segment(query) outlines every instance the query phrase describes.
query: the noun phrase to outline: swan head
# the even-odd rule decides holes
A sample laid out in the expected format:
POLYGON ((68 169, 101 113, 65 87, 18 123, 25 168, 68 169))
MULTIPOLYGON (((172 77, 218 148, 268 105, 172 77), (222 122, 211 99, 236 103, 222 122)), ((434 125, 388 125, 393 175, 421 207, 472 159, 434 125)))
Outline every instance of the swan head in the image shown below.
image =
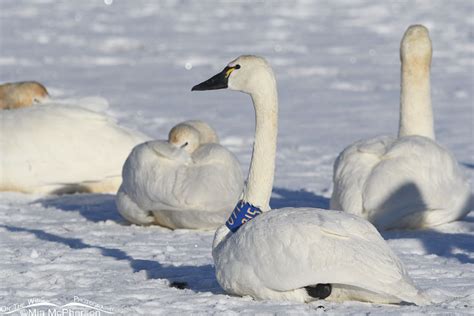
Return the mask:
POLYGON ((168 142, 172 145, 178 148, 182 148, 183 149, 190 154, 194 152, 198 148, 200 144, 200 135, 199 131, 195 128, 185 123, 181 123, 173 127, 170 131, 168 137, 168 142))
POLYGON ((49 94, 45 87, 41 84, 37 82, 33 81, 29 81, 25 82, 7 83, 0 86, 0 108, 12 109, 31 106, 37 103, 41 103, 43 101, 48 98, 49 94))
POLYGON ((242 55, 229 63, 222 71, 209 79, 193 87, 191 91, 197 91, 221 89, 227 89, 239 91, 252 95, 256 95, 266 90, 269 86, 272 88, 276 86, 275 78, 272 69, 267 61, 262 57, 251 55, 242 55))
POLYGON ((406 31, 403 37, 400 47, 400 57, 402 62, 417 65, 424 66, 428 66, 428 68, 431 63, 432 53, 432 45, 428 30, 425 26, 421 25, 411 25, 406 31))
POLYGON ((215 143, 219 143, 219 139, 216 132, 210 125, 203 121, 199 120, 191 120, 180 123, 180 125, 188 125, 196 129, 199 133, 199 143, 202 144, 215 143))

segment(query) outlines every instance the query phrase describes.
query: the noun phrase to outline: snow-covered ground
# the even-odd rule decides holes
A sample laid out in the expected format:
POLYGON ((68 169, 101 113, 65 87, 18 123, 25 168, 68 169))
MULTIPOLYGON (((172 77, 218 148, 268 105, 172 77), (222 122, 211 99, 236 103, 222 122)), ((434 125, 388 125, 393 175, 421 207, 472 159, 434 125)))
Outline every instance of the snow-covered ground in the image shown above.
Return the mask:
MULTIPOLYGON (((395 134, 398 126, 399 78, 399 41, 409 24, 422 23, 430 28, 434 49, 432 72, 432 93, 438 141, 455 153, 470 181, 474 181, 474 1, 389 1, 365 0, 343 1, 179 1, 111 1, 2 0, 0 4, 0 82, 36 79, 45 84, 54 97, 80 98, 86 96, 102 96, 111 104, 107 112, 125 125, 142 131, 156 138, 165 138, 170 127, 181 120, 203 118, 217 129, 224 144, 237 154, 245 171, 249 167, 255 115, 246 95, 226 92, 191 93, 190 88, 223 68, 227 62, 241 54, 259 54, 269 59, 277 75, 280 99, 280 129, 273 206, 309 206, 327 208, 331 189, 332 164, 339 151, 355 140, 379 134, 395 134)), ((338 304, 321 301, 305 304, 264 301, 228 296, 219 287, 214 276, 211 253, 212 233, 127 225, 116 212, 113 195, 77 195, 44 197, 3 192, 0 198, 0 314, 15 304, 25 304, 36 297, 62 306, 77 298, 96 302, 119 313, 151 315, 158 314, 303 314, 308 313, 397 315, 401 313, 474 314, 474 211, 465 220, 426 231, 385 233, 385 237, 406 265, 415 282, 439 302, 429 307, 379 305, 351 302, 338 304), (174 282, 187 282, 188 289, 179 289, 169 285, 174 282)))

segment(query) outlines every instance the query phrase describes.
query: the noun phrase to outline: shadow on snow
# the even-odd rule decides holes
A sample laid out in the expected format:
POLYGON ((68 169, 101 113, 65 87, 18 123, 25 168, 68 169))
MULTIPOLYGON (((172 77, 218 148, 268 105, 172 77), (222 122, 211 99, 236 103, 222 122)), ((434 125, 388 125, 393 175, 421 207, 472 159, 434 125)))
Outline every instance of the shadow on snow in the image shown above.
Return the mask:
POLYGON ((170 284, 175 283, 186 283, 186 288, 190 289, 196 292, 210 292, 214 294, 224 294, 223 290, 219 286, 215 277, 214 268, 212 265, 195 266, 165 266, 156 261, 139 259, 135 259, 122 250, 115 248, 110 248, 102 246, 87 244, 78 238, 64 237, 46 232, 42 230, 18 227, 0 224, 0 226, 11 232, 29 233, 34 235, 38 239, 62 244, 74 249, 98 249, 103 256, 110 257, 122 261, 127 261, 134 272, 145 271, 148 279, 166 279, 170 281, 170 284))
MULTIPOLYGON (((111 194, 67 194, 69 195, 52 196, 39 199, 32 203, 38 203, 47 208, 49 207, 64 211, 77 212, 86 219, 93 222, 99 222, 108 220, 112 220, 119 223, 126 222, 118 212, 115 203, 115 195, 111 194)), ((270 202, 271 208, 296 207, 312 207, 325 209, 329 208, 329 199, 304 190, 290 190, 282 188, 274 188, 272 198, 270 202)))
POLYGON ((419 230, 417 231, 393 231, 383 232, 383 237, 386 239, 416 239, 421 242, 427 254, 434 254, 440 257, 457 259, 461 263, 469 263, 474 264, 474 256, 470 256, 468 255, 474 253, 474 237, 472 234, 458 233, 448 233, 431 230, 419 230))
POLYGON ((299 190, 287 190, 289 189, 274 187, 272 193, 273 191, 272 197, 270 203, 271 208, 276 209, 288 207, 296 207, 298 208, 303 207, 318 208, 325 209, 329 209, 329 199, 325 197, 310 192, 303 189, 299 190))
POLYGON ((115 195, 111 194, 69 194, 67 195, 54 196, 46 197, 35 201, 32 203, 38 203, 47 208, 54 208, 65 211, 77 212, 86 219, 93 222, 98 222, 110 220, 120 223, 126 222, 125 221, 118 212, 115 203, 115 195))
MULTIPOLYGON (((65 238, 47 233, 40 230, 13 227, 10 231, 23 231, 33 233, 39 238, 50 241, 63 243, 72 248, 95 248, 100 249, 103 255, 115 258, 119 260, 128 260, 135 273, 145 269, 149 278, 166 278, 174 282, 188 282, 190 289, 198 291, 221 291, 215 279, 214 270, 211 265, 196 267, 189 266, 179 267, 168 266, 164 267, 159 263, 154 261, 134 259, 121 250, 85 244, 80 239, 70 238, 65 238), (197 279, 196 275, 204 277, 205 281, 197 279), (191 277, 190 281, 186 281, 184 276, 191 277)), ((420 240, 426 252, 448 258, 454 258, 463 263, 474 263, 474 259, 464 252, 474 253, 473 235, 461 233, 452 234, 433 230, 425 230, 403 231, 383 231, 384 239, 394 239, 407 238, 420 240)), ((97 222, 108 220, 123 223, 123 219, 118 212, 115 205, 115 195, 107 194, 75 194, 42 198, 33 203, 39 203, 45 207, 53 207, 60 210, 78 212, 81 216, 90 221, 97 222)), ((272 208, 297 207, 307 207, 329 209, 329 199, 305 190, 291 190, 275 187, 270 203, 272 208)), ((472 212, 462 220, 469 224, 474 222, 474 214, 472 212)))
POLYGON ((465 167, 470 169, 474 169, 474 163, 461 162, 461 166, 462 165, 465 167))

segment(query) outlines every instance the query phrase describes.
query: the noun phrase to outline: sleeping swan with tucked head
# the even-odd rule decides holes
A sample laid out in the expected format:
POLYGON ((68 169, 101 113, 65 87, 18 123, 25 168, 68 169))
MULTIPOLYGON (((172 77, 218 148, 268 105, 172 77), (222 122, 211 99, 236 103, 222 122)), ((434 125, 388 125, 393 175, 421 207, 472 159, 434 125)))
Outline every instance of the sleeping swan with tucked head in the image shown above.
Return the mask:
POLYGON ((150 141, 136 146, 127 159, 123 168, 123 182, 117 194, 116 204, 121 215, 131 223, 145 225, 156 224, 173 229, 179 228, 198 229, 212 229, 222 224, 229 215, 241 192, 243 185, 243 177, 238 160, 232 153, 218 143, 218 137, 214 130, 205 122, 193 120, 180 123, 172 128, 167 141, 150 141))
POLYGON ((0 85, 0 110, 7 109, 13 109, 31 106, 36 103, 39 103, 43 101, 48 98, 49 94, 45 87, 41 83, 34 81, 24 81, 26 82, 6 83, 0 85))
POLYGON ((0 191, 15 191, 27 193, 55 194, 79 192, 98 193, 115 193, 121 182, 121 169, 128 154, 135 145, 146 140, 145 135, 119 126, 115 120, 102 113, 84 108, 87 104, 72 104, 70 100, 67 104, 62 101, 47 99, 46 89, 38 83, 28 82, 1 86, 0 91, 0 104, 11 110, 0 110, 0 191))
POLYGON ((213 245, 213 254, 217 280, 226 292, 241 296, 248 295, 257 299, 289 300, 303 302, 326 298, 330 300, 357 300, 381 303, 398 303, 403 301, 418 304, 426 304, 430 301, 416 288, 403 265, 374 227, 369 222, 356 216, 342 212, 308 208, 289 208, 270 210, 269 203, 273 185, 278 125, 278 101, 276 83, 271 67, 263 58, 255 56, 242 56, 231 62, 221 73, 192 88, 195 90, 207 90, 228 88, 249 94, 253 101, 256 117, 255 139, 248 181, 243 196, 226 223, 216 230, 213 245))
POLYGON ((431 227, 463 218, 470 210, 470 187, 453 155, 435 141, 430 91, 430 68, 432 53, 431 42, 428 31, 424 26, 415 25, 408 28, 402 40, 400 49, 401 61, 401 94, 399 132, 398 138, 387 136, 381 136, 357 142, 344 149, 335 162, 334 169, 334 188, 331 200, 331 208, 348 212, 368 219, 379 229, 411 229, 431 227))

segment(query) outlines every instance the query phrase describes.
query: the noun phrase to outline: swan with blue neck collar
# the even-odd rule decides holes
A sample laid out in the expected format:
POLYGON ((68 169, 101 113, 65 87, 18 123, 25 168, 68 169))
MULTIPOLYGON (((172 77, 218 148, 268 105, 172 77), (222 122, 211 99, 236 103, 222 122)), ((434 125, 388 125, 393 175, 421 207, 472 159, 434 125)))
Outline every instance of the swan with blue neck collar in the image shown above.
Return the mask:
POLYGON ((261 214, 250 219, 233 231, 226 225, 221 226, 215 233, 212 252, 218 282, 227 293, 242 296, 248 295, 256 299, 288 300, 306 302, 324 298, 337 301, 356 300, 380 303, 399 303, 403 301, 418 304, 427 304, 429 300, 414 285, 403 265, 374 227, 368 222, 356 216, 342 212, 308 208, 289 208, 270 210, 269 204, 274 175, 278 120, 278 102, 276 82, 272 69, 266 60, 260 57, 247 55, 230 62, 222 72, 192 88, 197 91, 227 88, 249 94, 252 98, 256 114, 256 132, 251 164, 247 184, 241 201, 261 210, 261 214))

